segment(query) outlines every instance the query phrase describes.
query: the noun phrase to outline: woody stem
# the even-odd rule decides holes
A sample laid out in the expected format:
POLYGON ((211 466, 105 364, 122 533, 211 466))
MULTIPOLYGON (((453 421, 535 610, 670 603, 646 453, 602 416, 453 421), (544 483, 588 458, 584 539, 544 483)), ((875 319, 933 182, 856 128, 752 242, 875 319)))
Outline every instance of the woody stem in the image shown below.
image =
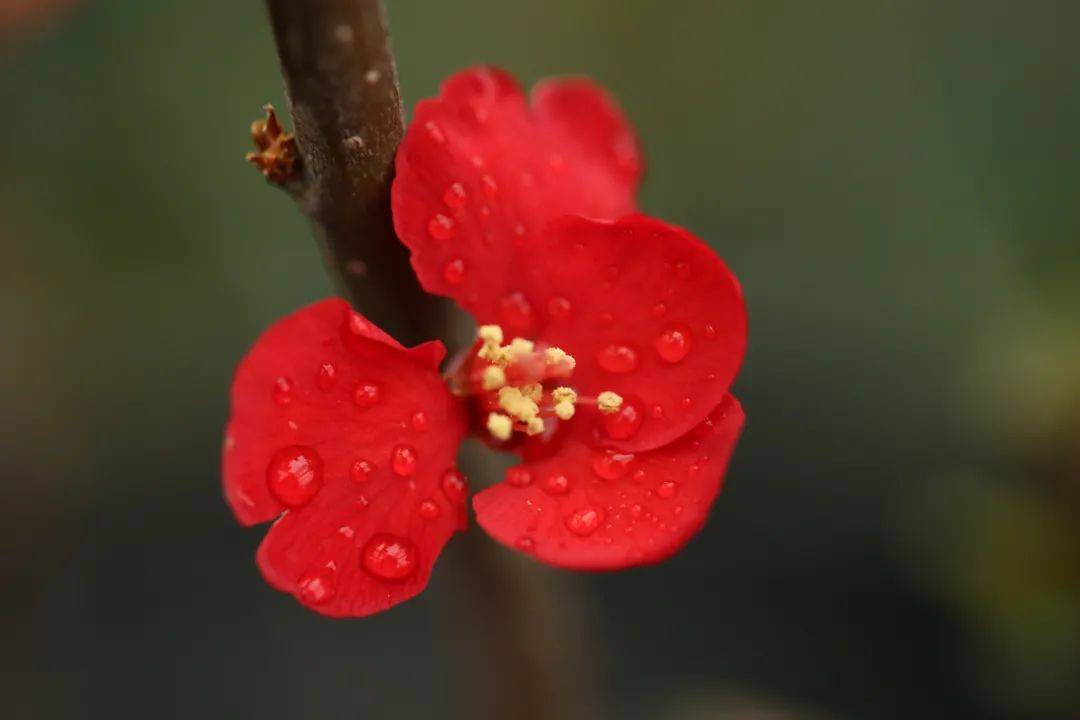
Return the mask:
MULTIPOLYGON (((418 288, 404 247, 394 235, 390 204, 393 158, 404 131, 400 89, 381 0, 267 0, 293 121, 300 158, 295 176, 282 183, 314 227, 329 272, 354 305, 372 320, 408 344, 443 335, 446 321, 441 305, 418 288)), ((564 579, 510 555, 476 530, 448 547, 445 571, 453 576, 442 587, 453 595, 458 646, 464 651, 474 688, 470 716, 548 719, 591 716, 588 663, 584 662, 580 601, 564 587, 564 579)))

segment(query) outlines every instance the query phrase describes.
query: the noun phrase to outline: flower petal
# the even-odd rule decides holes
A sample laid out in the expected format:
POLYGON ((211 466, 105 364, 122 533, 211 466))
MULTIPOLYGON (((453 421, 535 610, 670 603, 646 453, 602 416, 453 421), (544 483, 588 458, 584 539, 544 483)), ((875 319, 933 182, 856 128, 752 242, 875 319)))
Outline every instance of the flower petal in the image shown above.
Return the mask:
POLYGON ((478 314, 502 297, 491 293, 500 278, 510 278, 522 261, 532 258, 529 246, 550 219, 566 214, 612 219, 633 211, 641 167, 634 133, 617 107, 600 88, 583 79, 551 80, 537 86, 530 105, 512 77, 496 69, 478 68, 453 75, 443 86, 438 98, 420 102, 397 155, 392 197, 395 229, 412 252, 412 263, 426 290, 453 298, 466 309, 478 314))
POLYGON ((745 419, 739 401, 728 394, 700 426, 670 445, 634 455, 597 453, 578 439, 568 439, 554 455, 509 469, 504 481, 479 493, 472 499, 478 522, 495 540, 556 566, 587 570, 612 570, 662 561, 687 543, 705 522, 710 506, 720 490, 726 468, 745 419))
POLYGON ((287 510, 271 530, 259 551, 259 564, 269 581, 319 611, 331 615, 365 615, 415 595, 426 583, 431 566, 449 536, 460 527, 464 501, 459 492, 449 499, 441 488, 442 477, 452 467, 467 424, 459 402, 448 393, 436 369, 445 351, 431 342, 408 350, 349 308, 342 299, 320 301, 281 320, 266 331, 239 366, 232 387, 232 412, 226 433, 223 466, 225 496, 238 519, 246 525, 267 521, 287 510), (385 578, 364 569, 358 560, 366 543, 380 533, 399 537, 412 554, 412 565, 405 576, 385 578))

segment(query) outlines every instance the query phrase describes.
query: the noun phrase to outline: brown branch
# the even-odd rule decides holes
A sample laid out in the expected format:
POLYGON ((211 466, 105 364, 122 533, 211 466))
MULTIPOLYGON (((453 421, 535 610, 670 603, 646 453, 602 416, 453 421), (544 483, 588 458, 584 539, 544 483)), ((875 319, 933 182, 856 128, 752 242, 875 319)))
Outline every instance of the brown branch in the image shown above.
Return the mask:
POLYGON ((300 157, 300 178, 286 186, 314 225, 328 270, 347 297, 375 322, 408 343, 430 338, 441 319, 434 300, 420 291, 408 263, 406 249, 396 240, 391 219, 389 196, 394 156, 405 129, 396 69, 389 42, 385 13, 379 0, 267 0, 291 110, 300 157))
MULTIPOLYGON (((300 162, 279 181, 314 224, 329 272, 359 310, 403 341, 415 342, 445 335, 441 304, 421 291, 409 265, 406 251, 393 232, 389 195, 394 154, 404 132, 400 93, 383 10, 380 0, 267 0, 293 118, 300 162)), ((593 717, 578 600, 531 562, 515 560, 488 538, 478 537, 475 530, 446 558, 458 614, 453 626, 465 635, 457 645, 467 656, 456 668, 470 674, 472 717, 535 719, 593 717)))

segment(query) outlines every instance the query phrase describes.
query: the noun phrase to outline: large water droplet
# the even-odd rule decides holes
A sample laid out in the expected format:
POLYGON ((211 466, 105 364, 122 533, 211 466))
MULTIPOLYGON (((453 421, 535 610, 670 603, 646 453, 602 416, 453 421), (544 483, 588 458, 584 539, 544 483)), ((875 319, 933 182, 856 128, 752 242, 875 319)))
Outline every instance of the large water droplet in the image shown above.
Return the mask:
POLYGON ((517 331, 527 330, 532 326, 533 318, 533 312, 530 304, 521 292, 514 292, 502 298, 498 304, 498 312, 501 323, 504 327, 517 331))
POLYGON ((544 491, 552 495, 565 495, 569 490, 569 480, 563 473, 553 473, 544 478, 542 486, 544 491))
POLYGON ((331 363, 327 362, 320 365, 316 378, 316 385, 322 392, 327 392, 333 389, 337 382, 338 378, 338 374, 335 366, 331 363))
POLYGON ((274 402, 278 405, 283 406, 292 402, 293 398, 293 383, 289 378, 283 377, 277 377, 273 384, 271 394, 274 402))
POLYGON ((441 479, 441 488, 444 494, 451 503, 456 505, 465 502, 467 491, 467 484, 465 478, 461 472, 455 468, 451 468, 444 473, 441 479))
POLYGON ((661 333, 656 341, 656 349, 661 358, 667 363, 677 363, 683 360, 690 351, 691 343, 690 330, 680 327, 672 327, 661 333))
POLYGON ((350 467, 350 478, 353 482, 360 483, 368 481, 375 468, 374 464, 365 459, 357 459, 350 467))
POLYGON ((429 498, 421 501, 418 505, 418 514, 425 519, 436 519, 440 514, 440 510, 438 505, 433 499, 429 498))
POLYGON ((508 470, 506 474, 506 481, 510 486, 521 488, 530 485, 533 481, 533 475, 527 470, 520 467, 513 467, 508 470))
POLYGON ((413 447, 406 445, 399 445, 392 450, 391 464, 391 468, 394 474, 400 477, 409 477, 415 472, 417 463, 417 456, 416 451, 413 447))
POLYGON ((566 517, 565 522, 566 527, 573 533, 581 537, 589 536, 595 532, 603 521, 603 511, 598 508, 589 507, 577 510, 571 513, 566 517))
POLYGON ((625 473, 634 459, 634 455, 630 453, 623 453, 608 451, 593 456, 592 467, 595 474, 601 478, 609 481, 617 479, 625 473))
POLYGON ((444 280, 449 284, 453 285, 457 285, 464 281, 466 271, 464 262, 461 258, 448 261, 444 266, 443 271, 444 280))
POLYGON ((323 461, 314 449, 304 446, 288 446, 276 452, 269 462, 266 472, 266 477, 269 490, 283 505, 293 508, 302 506, 311 500, 323 485, 323 461))
POLYGON ((368 540, 362 551, 362 565, 366 571, 383 580, 394 581, 404 580, 414 572, 418 559, 418 552, 414 543, 408 539, 388 533, 377 533, 368 540))
POLYGON ((622 374, 634 371, 638 365, 638 357, 636 351, 628 345, 622 344, 610 344, 599 351, 597 355, 597 363, 604 370, 611 373, 622 374))
POLYGON ((616 412, 602 415, 602 421, 608 435, 612 438, 618 440, 625 440, 636 434, 644 421, 644 412, 639 401, 628 397, 616 412))
POLYGON ((378 384, 367 382, 360 382, 356 387, 353 394, 354 403, 359 407, 364 408, 368 408, 377 404, 381 399, 381 390, 378 384))
POLYGON ((297 583, 299 600, 306 605, 315 606, 324 604, 332 600, 336 593, 336 585, 335 574, 332 569, 324 567, 309 571, 303 574, 297 583))
POLYGON ((460 208, 465 204, 467 197, 464 186, 458 182, 454 182, 444 191, 443 200, 446 205, 451 208, 460 208))
POLYGON ((444 214, 439 213, 433 216, 428 223, 428 231, 432 238, 443 241, 448 240, 454 235, 455 226, 453 220, 444 214))

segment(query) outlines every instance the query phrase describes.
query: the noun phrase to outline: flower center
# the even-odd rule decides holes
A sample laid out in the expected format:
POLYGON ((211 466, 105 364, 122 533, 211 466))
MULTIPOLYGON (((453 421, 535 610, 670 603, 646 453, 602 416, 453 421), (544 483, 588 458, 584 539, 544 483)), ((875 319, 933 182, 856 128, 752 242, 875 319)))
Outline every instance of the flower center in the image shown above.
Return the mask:
POLYGON ((579 403, 595 403, 599 412, 608 415, 616 414, 624 402, 620 396, 610 391, 601 392, 595 398, 583 397, 568 384, 577 361, 561 348, 550 346, 539 347, 532 341, 517 336, 505 345, 503 329, 497 325, 485 325, 478 329, 479 347, 471 362, 464 385, 464 394, 478 396, 487 411, 485 428, 498 441, 508 441, 516 431, 531 436, 544 433, 549 423, 556 420, 568 421, 573 418, 579 403))

